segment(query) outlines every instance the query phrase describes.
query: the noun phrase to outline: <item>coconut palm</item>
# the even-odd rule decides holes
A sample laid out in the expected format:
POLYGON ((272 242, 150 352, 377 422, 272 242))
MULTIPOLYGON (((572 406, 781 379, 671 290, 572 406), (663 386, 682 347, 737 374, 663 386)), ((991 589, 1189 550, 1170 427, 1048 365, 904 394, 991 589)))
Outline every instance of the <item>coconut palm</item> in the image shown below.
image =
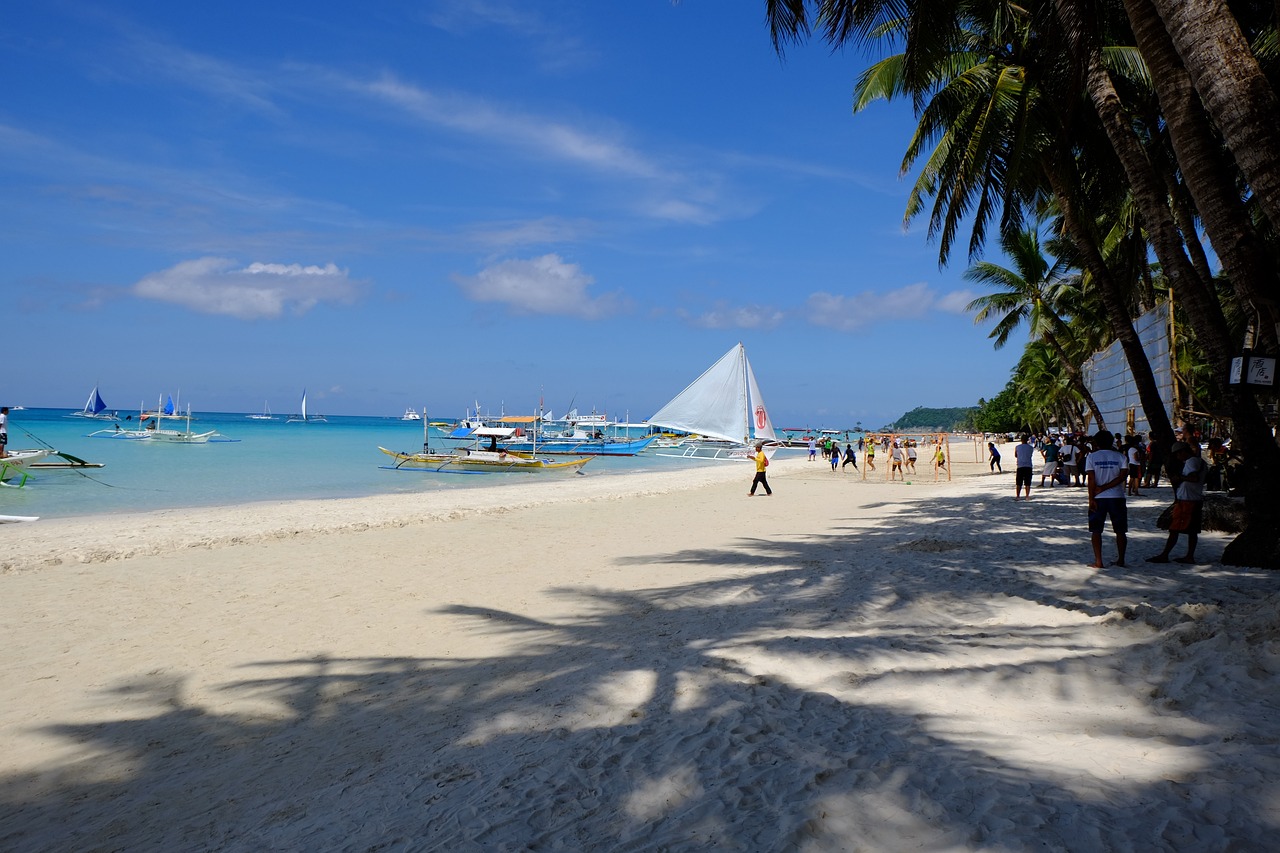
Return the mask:
POLYGON ((1049 259, 1042 253, 1039 233, 1034 227, 1002 236, 1001 243, 1004 253, 1012 263, 1013 269, 988 261, 975 262, 964 274, 966 280, 996 288, 995 292, 973 299, 966 308, 974 314, 975 324, 996 320, 989 336, 997 349, 1005 347, 1015 331, 1025 324, 1032 340, 1040 340, 1057 357, 1061 371, 1065 374, 1068 386, 1087 406, 1098 429, 1106 427, 1104 417, 1084 382, 1080 367, 1085 355, 1074 345, 1074 335, 1063 315, 1058 297, 1068 290, 1065 264, 1060 258, 1049 259))

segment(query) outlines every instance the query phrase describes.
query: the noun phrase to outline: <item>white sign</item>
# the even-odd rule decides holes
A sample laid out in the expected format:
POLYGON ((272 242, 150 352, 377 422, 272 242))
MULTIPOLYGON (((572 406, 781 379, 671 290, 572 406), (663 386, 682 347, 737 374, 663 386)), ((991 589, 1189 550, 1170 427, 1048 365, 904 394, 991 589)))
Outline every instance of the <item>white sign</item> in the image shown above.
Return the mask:
POLYGON ((1246 383, 1250 385, 1272 386, 1274 382, 1276 359, 1272 358, 1255 357, 1249 359, 1246 383))

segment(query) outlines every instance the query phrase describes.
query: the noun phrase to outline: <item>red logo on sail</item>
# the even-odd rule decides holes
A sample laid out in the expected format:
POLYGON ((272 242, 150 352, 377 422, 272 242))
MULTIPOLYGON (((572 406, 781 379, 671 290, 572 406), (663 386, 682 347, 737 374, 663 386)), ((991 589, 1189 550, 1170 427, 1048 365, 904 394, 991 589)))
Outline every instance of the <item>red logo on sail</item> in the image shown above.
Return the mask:
POLYGON ((755 407, 755 415, 756 425, 758 429, 765 429, 767 422, 767 416, 765 408, 761 405, 755 407))

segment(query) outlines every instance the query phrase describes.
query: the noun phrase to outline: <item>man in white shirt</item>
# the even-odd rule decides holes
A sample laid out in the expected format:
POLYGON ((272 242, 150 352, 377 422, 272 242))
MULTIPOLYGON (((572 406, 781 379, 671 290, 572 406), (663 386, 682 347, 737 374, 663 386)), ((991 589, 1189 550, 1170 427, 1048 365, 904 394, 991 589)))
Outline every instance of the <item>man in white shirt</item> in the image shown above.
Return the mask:
POLYGON ((1091 568, 1104 569, 1101 550, 1102 533, 1106 519, 1110 517, 1116 541, 1117 558, 1113 565, 1124 567, 1127 542, 1127 506, 1125 496, 1125 484, 1128 474, 1128 464, 1124 454, 1113 450, 1114 438, 1110 431, 1102 430, 1094 437, 1094 448, 1086 457, 1085 470, 1088 493, 1088 521, 1094 558, 1091 568))
POLYGON ((1019 444, 1015 446, 1016 471, 1015 476, 1015 501, 1019 500, 1021 490, 1025 487, 1027 500, 1031 495, 1031 485, 1034 460, 1034 449, 1030 442, 1030 437, 1024 433, 1019 444))
POLYGON ((1175 498, 1167 541, 1161 553, 1146 560, 1153 563, 1167 563, 1180 533, 1187 534, 1187 554, 1173 561, 1185 564, 1196 563, 1195 553, 1202 524, 1202 511, 1208 470, 1205 462, 1199 454, 1200 447, 1195 443, 1174 442, 1170 451, 1181 464, 1180 474, 1174 479, 1175 498))

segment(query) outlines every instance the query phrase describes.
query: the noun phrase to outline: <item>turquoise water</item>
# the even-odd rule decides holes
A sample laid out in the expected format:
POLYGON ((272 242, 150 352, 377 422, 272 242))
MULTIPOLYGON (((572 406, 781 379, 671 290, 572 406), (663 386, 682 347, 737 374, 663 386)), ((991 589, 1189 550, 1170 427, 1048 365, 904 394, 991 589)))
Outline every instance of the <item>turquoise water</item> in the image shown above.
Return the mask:
MULTIPOLYGON (((288 424, 283 417, 272 421, 250 420, 242 413, 196 413, 192 431, 216 430, 231 441, 193 446, 85 437, 93 430, 112 427, 112 422, 66 417, 69 410, 30 409, 10 412, 9 448, 18 449, 50 446, 87 461, 105 463, 104 469, 34 471, 25 488, 0 488, 0 514, 65 517, 282 500, 337 498, 417 492, 429 489, 481 488, 501 483, 543 480, 535 474, 450 475, 384 470, 380 466, 393 463, 377 447, 413 452, 422 449, 422 423, 391 418, 329 416, 327 424, 288 424)), ((634 457, 596 457, 584 467, 582 477, 616 476, 638 471, 679 469, 695 465, 723 463, 678 459, 647 454, 634 457)), ((135 420, 119 421, 123 429, 133 429, 135 420)), ((165 425, 183 428, 184 421, 165 425)), ((432 430, 432 447, 439 446, 432 430)))

